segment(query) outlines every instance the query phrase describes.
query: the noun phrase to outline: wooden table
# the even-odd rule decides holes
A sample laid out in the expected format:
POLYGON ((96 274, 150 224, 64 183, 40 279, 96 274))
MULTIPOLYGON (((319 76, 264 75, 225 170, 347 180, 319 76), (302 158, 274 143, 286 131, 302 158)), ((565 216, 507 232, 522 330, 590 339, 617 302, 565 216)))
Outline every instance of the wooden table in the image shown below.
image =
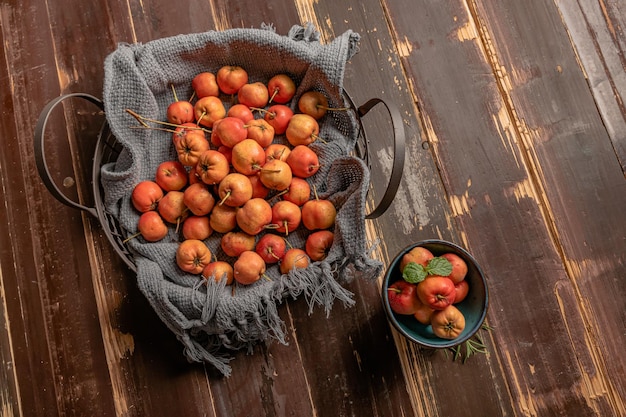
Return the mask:
MULTIPOLYGON (((3 2, 0 11, 2 106, 0 180, 4 203, 0 208, 0 360, 0 414, 4 416, 531 416, 626 416, 626 308, 626 143, 625 8, 617 0, 499 0, 399 0, 351 2, 333 0, 266 2, 238 0, 55 1, 3 2), (159 320, 136 287, 133 274, 115 254, 94 217, 56 202, 37 176, 32 146, 33 128, 44 104, 63 93, 84 92, 102 96, 103 61, 119 42, 144 42, 176 34, 273 24, 279 34, 286 34, 292 24, 314 23, 326 43, 350 28, 362 35, 359 53, 349 62, 344 85, 358 103, 375 96, 395 103, 400 108, 407 137, 405 174, 393 204, 379 219, 367 221, 369 237, 380 240, 373 256, 387 264, 403 246, 420 239, 443 238, 464 245, 484 267, 491 295, 487 322, 492 331, 481 331, 488 350, 462 363, 443 351, 425 351, 399 338, 386 321, 376 282, 356 281, 348 288, 356 293, 354 308, 334 307, 328 319, 318 309, 309 317, 304 301, 288 301, 280 309, 288 328, 289 344, 259 345, 251 355, 237 354, 230 379, 183 358, 180 344, 159 320)), ((53 173, 69 196, 93 206, 88 181, 95 138, 103 119, 95 107, 69 103, 50 124, 51 138, 46 149, 53 173)), ((372 207, 382 194, 391 165, 391 134, 384 113, 368 115, 366 127, 371 144, 373 183, 369 197, 372 207)))

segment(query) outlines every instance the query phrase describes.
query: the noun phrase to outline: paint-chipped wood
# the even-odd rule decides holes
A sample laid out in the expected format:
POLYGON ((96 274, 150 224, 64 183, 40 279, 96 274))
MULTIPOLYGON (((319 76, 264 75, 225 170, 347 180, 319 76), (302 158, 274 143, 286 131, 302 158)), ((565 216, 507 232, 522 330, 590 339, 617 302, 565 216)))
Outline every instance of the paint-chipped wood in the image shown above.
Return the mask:
MULTIPOLYGON (((169 415, 238 416, 480 416, 626 416, 623 345, 626 261, 624 114, 623 30, 626 18, 616 2, 564 0, 541 2, 462 0, 439 2, 398 0, 354 2, 286 0, 277 3, 246 0, 180 1, 151 0, 131 3, 29 0, 0 6, 1 37, 4 48, 0 68, 2 103, 0 185, 4 203, 0 208, 0 416, 150 416, 169 415), (237 354, 230 379, 221 376, 213 369, 184 361, 179 342, 154 313, 135 285, 134 277, 112 249, 96 219, 54 201, 37 176, 32 151, 32 129, 44 103, 64 92, 85 92, 101 96, 104 58, 121 42, 144 42, 176 34, 271 24, 281 34, 306 21, 314 22, 325 43, 349 29, 361 34, 360 49, 347 66, 344 87, 358 105, 375 96, 394 102, 400 111, 406 138, 405 172, 393 204, 381 218, 365 221, 373 256, 387 264, 403 246, 418 239, 444 238, 464 245, 478 258, 487 274, 492 299, 487 321, 494 330, 481 332, 489 351, 462 364, 446 353, 424 350, 399 338, 386 321, 380 301, 379 282, 356 280, 348 285, 358 303, 352 308, 336 304, 328 317, 319 309, 309 315, 305 300, 289 301, 279 308, 287 327, 288 346, 275 343, 237 354)), ((46 146, 52 172, 69 197, 93 206, 89 179, 94 141, 103 119, 93 105, 73 101, 60 108, 50 122, 46 146)), ((377 107, 363 118, 373 174, 368 206, 373 208, 384 192, 392 165, 393 138, 388 114, 377 107)))
POLYGON ((409 2, 391 2, 389 10, 400 40, 413 35, 417 39, 430 39, 406 57, 425 115, 434 134, 433 151, 441 167, 451 203, 470 249, 486 264, 492 290, 499 293, 492 302, 489 322, 493 327, 494 353, 499 357, 493 366, 503 368, 507 385, 493 387, 499 391, 506 387, 517 413, 543 416, 576 411, 577 415, 620 415, 623 411, 621 384, 616 384, 622 364, 613 365, 613 343, 623 344, 623 336, 612 332, 608 340, 601 327, 594 324, 600 311, 620 316, 624 287, 618 275, 623 272, 623 253, 612 244, 622 245, 626 234, 622 218, 623 192, 616 202, 602 195, 625 187, 621 171, 587 85, 556 10, 551 4, 522 5, 518 2, 477 2, 416 5, 426 12, 421 19, 401 17, 409 2), (589 251, 591 244, 600 254, 607 250, 617 257, 602 283, 593 284, 583 277, 598 274, 590 271, 579 276, 580 265, 572 272, 571 251, 589 251), (602 232, 581 217, 593 211, 609 219, 612 229, 602 232), (431 24, 434 20, 442 29, 440 36, 433 36, 431 24), (594 188, 596 193, 584 192, 585 184, 594 188), (440 68, 438 73, 433 72, 433 62, 440 68), (569 369, 557 377, 558 369, 569 369), (602 298, 591 295, 602 291, 602 298), (447 33, 463 34, 453 38, 447 33))
POLYGON ((625 55, 626 41, 624 34, 624 22, 626 22, 626 10, 616 2, 600 0, 594 1, 578 1, 569 0, 556 2, 569 35, 572 39, 574 49, 595 100, 599 104, 598 109, 613 145, 622 169, 626 176, 626 106, 624 102, 626 98, 626 59, 625 55))

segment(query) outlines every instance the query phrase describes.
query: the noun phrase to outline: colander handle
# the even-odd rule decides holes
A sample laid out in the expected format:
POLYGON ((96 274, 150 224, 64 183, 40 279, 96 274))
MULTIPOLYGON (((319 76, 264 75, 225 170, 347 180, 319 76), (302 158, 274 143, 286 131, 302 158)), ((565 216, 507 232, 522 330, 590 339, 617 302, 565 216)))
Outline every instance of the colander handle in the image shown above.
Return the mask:
POLYGON ((96 105, 102 110, 104 110, 103 102, 99 99, 91 95, 84 93, 69 93, 58 97, 47 103, 47 105, 42 109, 34 130, 34 151, 36 164, 39 175, 49 192, 60 202, 70 207, 86 211, 90 214, 97 218, 98 216, 96 209, 91 207, 87 207, 72 200, 66 196, 52 179, 50 171, 45 158, 44 136, 46 125, 51 114, 55 107, 67 99, 72 98, 79 98, 84 99, 96 105))
POLYGON ((388 208, 395 197, 403 174, 405 159, 405 133, 403 127, 403 122, 399 111, 395 104, 386 101, 380 98, 373 98, 357 108, 357 113, 359 117, 365 116, 372 108, 378 104, 383 104, 389 113, 393 127, 394 137, 394 157, 392 170, 386 190, 382 198, 373 211, 366 215, 366 219, 374 219, 380 217, 388 208))

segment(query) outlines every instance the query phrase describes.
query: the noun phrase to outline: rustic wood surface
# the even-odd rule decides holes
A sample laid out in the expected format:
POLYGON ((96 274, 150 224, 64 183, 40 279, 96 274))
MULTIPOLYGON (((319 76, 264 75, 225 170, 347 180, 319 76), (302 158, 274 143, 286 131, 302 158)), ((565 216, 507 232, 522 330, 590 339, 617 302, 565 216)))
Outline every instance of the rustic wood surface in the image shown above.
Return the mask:
MULTIPOLYGON (((0 214, 0 416, 622 416, 626 415, 626 357, 622 353, 626 340, 626 57, 626 8, 616 0, 470 0, 302 1, 264 2, 241 0, 56 1, 0 2, 1 65, 0 188, 4 200, 0 214), (466 247, 484 267, 490 291, 489 331, 481 331, 488 350, 462 363, 445 352, 424 350, 400 338, 385 320, 378 282, 356 280, 348 288, 356 294, 354 308, 334 307, 329 317, 300 300, 286 302, 279 309, 288 329, 288 346, 274 343, 237 354, 229 379, 207 366, 186 363, 179 342, 160 321, 134 284, 134 276, 112 249, 96 217, 63 205, 53 198, 38 176, 33 155, 33 129, 42 107, 56 96, 76 91, 102 97, 103 61, 119 42, 143 42, 178 34, 273 24, 279 34, 306 22, 313 22, 325 43, 349 29, 361 34, 360 49, 348 64, 344 86, 358 104, 374 96, 396 103, 403 117, 407 154, 404 176, 394 202, 384 215, 366 223, 376 257, 386 264, 405 246, 419 239, 444 238, 466 247)), ((45 150, 51 172, 70 198, 93 207, 90 179, 93 149, 104 116, 92 104, 72 101, 51 116, 45 150)), ((374 110, 364 118, 372 164, 371 207, 375 206, 385 190, 393 159, 391 128, 384 111, 374 110)))

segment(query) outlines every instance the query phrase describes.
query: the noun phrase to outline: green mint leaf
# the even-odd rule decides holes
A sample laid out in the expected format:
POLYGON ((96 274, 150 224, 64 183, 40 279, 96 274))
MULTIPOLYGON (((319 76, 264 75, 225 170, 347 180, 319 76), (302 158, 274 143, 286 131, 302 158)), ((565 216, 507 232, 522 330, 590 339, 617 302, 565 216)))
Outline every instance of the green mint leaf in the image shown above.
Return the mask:
POLYGON ((452 265, 447 259, 440 257, 434 257, 429 261, 427 265, 426 270, 429 275, 433 275, 448 276, 452 273, 452 265))
POLYGON ((415 262, 409 262, 405 267, 403 271, 403 279, 410 283, 418 283, 424 280, 427 276, 427 272, 422 265, 415 262))

